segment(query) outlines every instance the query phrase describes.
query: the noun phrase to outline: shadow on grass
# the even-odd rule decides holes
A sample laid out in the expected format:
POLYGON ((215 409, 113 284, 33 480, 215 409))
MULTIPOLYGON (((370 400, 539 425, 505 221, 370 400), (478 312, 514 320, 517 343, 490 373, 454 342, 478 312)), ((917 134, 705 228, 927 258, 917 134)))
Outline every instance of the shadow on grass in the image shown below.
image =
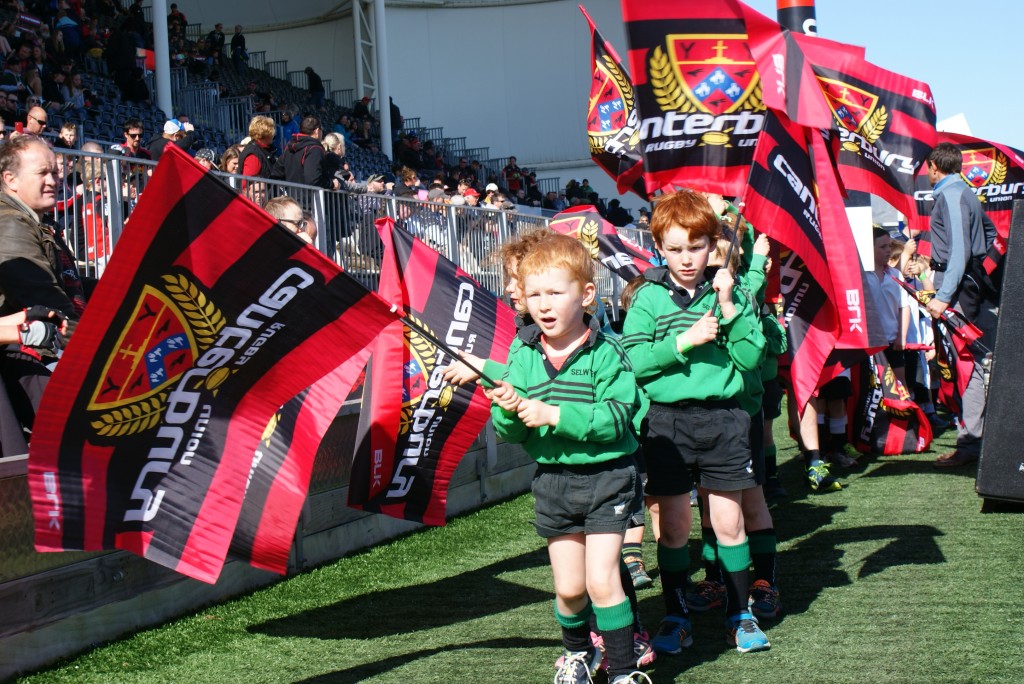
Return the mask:
POLYGON ((466 644, 449 644, 436 648, 417 651, 375 661, 345 670, 325 674, 302 680, 298 680, 299 684, 357 684, 370 678, 406 665, 415 661, 453 650, 472 649, 522 649, 540 647, 551 647, 558 644, 551 640, 514 638, 516 639, 496 639, 466 644))
POLYGON ((546 547, 536 551, 496 563, 470 572, 428 583, 376 591, 333 604, 249 627, 248 631, 269 636, 329 639, 369 639, 443 627, 508 611, 541 601, 550 601, 553 594, 510 582, 501 578, 501 574, 548 565, 548 557, 546 547))
POLYGON ((976 480, 977 472, 977 463, 955 468, 937 468, 933 467, 934 458, 923 460, 918 457, 912 458, 904 458, 896 456, 877 457, 871 469, 863 474, 864 477, 885 477, 924 474, 940 474, 946 476, 953 476, 968 477, 976 480))

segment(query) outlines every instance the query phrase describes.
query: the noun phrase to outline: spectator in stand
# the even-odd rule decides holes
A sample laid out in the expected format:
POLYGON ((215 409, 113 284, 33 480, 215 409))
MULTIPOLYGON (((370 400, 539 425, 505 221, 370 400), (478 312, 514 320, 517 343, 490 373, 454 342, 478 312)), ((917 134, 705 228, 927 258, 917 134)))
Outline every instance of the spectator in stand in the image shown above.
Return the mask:
POLYGON ((378 138, 372 131, 373 121, 369 119, 364 119, 360 124, 353 136, 353 142, 362 149, 376 149, 378 138))
POLYGON ((348 181, 355 180, 347 162, 344 160, 346 149, 344 138, 340 134, 331 132, 324 137, 322 143, 325 150, 324 165, 324 172, 327 176, 337 178, 343 187, 348 181))
POLYGON ((641 207, 638 211, 639 217, 636 222, 637 227, 644 229, 649 229, 649 222, 650 218, 649 211, 646 207, 641 207))
POLYGON ((566 209, 569 205, 564 192, 559 192, 554 202, 556 212, 557 211, 562 211, 566 209))
POLYGON ((541 207, 546 210, 558 211, 556 206, 557 194, 555 191, 550 191, 545 194, 541 207))
POLYGON ((608 212, 606 217, 608 221, 617 227, 623 227, 633 222, 632 217, 626 209, 622 207, 618 199, 612 199, 608 204, 608 212))
POLYGON ((80 24, 67 14, 67 11, 62 9, 58 11, 56 20, 54 24, 54 29, 62 35, 65 54, 74 58, 77 60, 80 56, 82 49, 82 33, 80 24))
POLYGON ((272 199, 267 202, 264 209, 287 229, 308 244, 312 244, 312 237, 306 232, 307 222, 303 215, 303 210, 296 200, 287 196, 280 196, 272 199))
POLYGON ((510 155, 508 163, 504 168, 502 173, 504 180, 504 184, 508 192, 514 194, 524 187, 523 180, 523 173, 517 163, 517 158, 510 155))
POLYGON ((43 85, 42 99, 47 110, 53 112, 63 112, 71 109, 67 104, 63 95, 63 88, 66 81, 66 74, 61 70, 57 70, 50 73, 43 85))
POLYGON ((56 310, 73 321, 77 321, 85 307, 85 298, 73 259, 62 240, 57 244, 52 229, 40 223, 39 216, 52 210, 56 202, 57 168, 55 155, 46 143, 37 137, 24 135, 0 147, 0 266, 0 315, 14 313, 35 305, 43 305, 56 310))
MULTIPOLYGON (((599 214, 607 219, 609 209, 608 208, 596 192, 591 192, 588 196, 587 203, 595 207, 599 214)), ((629 223, 632 223, 632 217, 630 217, 629 223)))
POLYGON ((72 150, 77 148, 77 125, 71 121, 66 121, 61 127, 58 136, 54 142, 55 147, 60 147, 66 149, 72 150))
POLYGON ((223 172, 230 174, 237 174, 239 163, 239 153, 243 146, 237 144, 228 147, 222 155, 220 161, 218 168, 223 172))
POLYGON ((15 55, 9 56, 5 64, 5 69, 3 74, 0 78, 0 90, 7 94, 13 94, 18 96, 19 101, 24 98, 28 89, 22 77, 23 62, 15 55))
POLYGON ((325 88, 321 77, 315 72, 311 66, 307 66, 304 71, 307 77, 308 90, 310 94, 312 103, 318 110, 323 108, 326 95, 325 88))
POLYGON ((225 36, 223 32, 223 24, 218 22, 213 30, 208 34, 206 39, 207 63, 211 67, 215 65, 219 66, 224 64, 224 56, 225 36))
POLYGON ((416 170, 412 168, 403 166, 399 168, 397 173, 398 181, 394 186, 394 194, 397 196, 402 195, 417 194, 422 187, 416 170), (405 192, 407 188, 412 192, 405 192))
POLYGON ((399 107, 394 103, 393 98, 389 97, 389 110, 392 133, 393 137, 397 136, 404 126, 404 119, 401 114, 399 107))
POLYGON ((595 191, 590 185, 588 179, 584 178, 581 183, 580 190, 584 197, 588 197, 589 198, 592 193, 595 193, 595 191))
POLYGON ((167 18, 167 24, 169 33, 177 33, 184 34, 188 23, 186 16, 179 10, 176 3, 170 4, 170 12, 167 18))
POLYGON ((480 194, 478 191, 471 187, 462 192, 462 196, 465 198, 467 206, 474 207, 478 206, 480 194))
POLYGON ((0 57, 5 59, 10 55, 13 50, 9 41, 8 36, 12 30, 12 25, 10 21, 4 21, 0 26, 0 57))
POLYGON ((581 190, 579 179, 570 179, 565 188, 565 198, 570 201, 575 198, 582 200, 584 197, 581 190))
POLYGON ((409 135, 411 136, 400 137, 397 151, 395 156, 400 163, 407 167, 419 170, 424 167, 424 159, 422 151, 422 144, 416 135, 409 135))
POLYGON ((10 121, 14 120, 17 116, 18 112, 18 96, 12 93, 10 94, 0 93, 0 116, 10 121))
POLYGON ((365 96, 354 104, 352 112, 353 118, 357 120, 369 120, 373 118, 369 110, 369 106, 371 101, 371 97, 365 96))
POLYGON ((543 199, 537 180, 535 173, 531 172, 525 176, 526 188, 526 196, 532 206, 541 206, 543 199))
POLYGON ((123 143, 118 146, 114 146, 113 151, 118 152, 127 157, 142 159, 152 159, 148 150, 141 147, 141 140, 143 133, 143 125, 140 119, 134 118, 126 121, 123 126, 123 130, 125 138, 123 143))
POLYGON ((44 109, 37 105, 31 107, 26 114, 26 118, 24 132, 32 135, 41 136, 48 125, 48 115, 44 109))
POLYGON ((249 57, 246 48, 246 42, 241 25, 236 25, 234 29, 234 34, 231 40, 230 44, 232 64, 237 74, 244 78, 247 73, 247 64, 249 57))
POLYGON ((150 142, 149 149, 152 159, 159 160, 162 155, 167 144, 172 143, 187 152, 195 142, 194 127, 188 122, 183 123, 177 119, 172 119, 165 122, 161 136, 150 142))
POLYGON ((340 112, 332 128, 332 132, 340 135, 344 138, 346 145, 352 144, 352 129, 353 123, 348 115, 340 112))
POLYGON ((195 153, 195 160, 207 170, 213 170, 216 166, 216 154, 211 148, 201 148, 195 153))
POLYGON ((300 125, 299 120, 299 107, 294 104, 287 104, 282 109, 281 125, 278 129, 274 143, 280 153, 282 153, 286 145, 293 140, 294 136, 298 134, 300 125))
POLYGON ((278 162, 277 157, 277 151, 273 143, 275 128, 274 121, 270 117, 259 115, 251 119, 248 130, 250 139, 238 152, 236 173, 245 176, 268 178, 274 177, 278 162))
POLYGON ((320 118, 313 116, 307 116, 302 119, 299 133, 286 146, 282 159, 284 170, 284 179, 290 182, 337 190, 341 184, 339 180, 325 173, 324 162, 326 153, 320 141, 322 134, 320 118))

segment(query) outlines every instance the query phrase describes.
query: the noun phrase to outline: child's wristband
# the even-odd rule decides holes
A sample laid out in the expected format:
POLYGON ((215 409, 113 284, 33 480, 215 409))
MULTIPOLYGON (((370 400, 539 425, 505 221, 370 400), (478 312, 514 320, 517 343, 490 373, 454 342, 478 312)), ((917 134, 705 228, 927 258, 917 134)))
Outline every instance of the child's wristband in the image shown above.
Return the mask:
POLYGON ((684 337, 685 333, 681 333, 677 338, 676 344, 677 350, 680 354, 686 354, 694 348, 694 345, 686 341, 684 337))

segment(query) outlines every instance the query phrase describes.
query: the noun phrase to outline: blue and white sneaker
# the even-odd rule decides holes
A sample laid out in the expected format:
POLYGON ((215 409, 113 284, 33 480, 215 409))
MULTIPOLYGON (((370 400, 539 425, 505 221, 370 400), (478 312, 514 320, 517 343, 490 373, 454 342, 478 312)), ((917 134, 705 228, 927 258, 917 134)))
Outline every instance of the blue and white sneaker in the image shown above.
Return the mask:
POLYGON ((730 646, 734 646, 738 652, 743 653, 767 650, 770 648, 770 643, 764 632, 760 629, 757 618, 752 614, 747 612, 728 618, 726 622, 726 641, 730 646))

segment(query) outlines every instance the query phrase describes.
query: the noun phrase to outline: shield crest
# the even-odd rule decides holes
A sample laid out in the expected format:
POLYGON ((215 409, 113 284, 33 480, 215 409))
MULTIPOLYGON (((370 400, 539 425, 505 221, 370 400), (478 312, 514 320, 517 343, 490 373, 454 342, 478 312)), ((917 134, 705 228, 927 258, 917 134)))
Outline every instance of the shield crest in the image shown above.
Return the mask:
POLYGON ((589 107, 587 119, 588 125, 588 132, 593 135, 609 135, 618 132, 626 123, 628 117, 627 98, 605 66, 599 62, 594 71, 589 102, 589 107))
POLYGON ((963 158, 961 175, 968 184, 974 187, 981 187, 987 184, 997 171, 996 152, 993 147, 968 150, 962 150, 963 158))
POLYGON ((874 112, 879 100, 878 96, 861 89, 838 80, 818 77, 826 97, 828 103, 840 125, 852 132, 858 132, 866 121, 874 112))
POLYGON ((147 285, 142 291, 127 325, 122 331, 114 353, 107 361, 99 382, 94 390, 88 406, 88 410, 104 410, 149 398, 178 380, 195 362, 197 356, 194 335, 183 314, 165 293, 147 285))
POLYGON ((689 100, 701 111, 717 116, 743 109, 748 98, 755 89, 759 81, 755 63, 748 46, 746 33, 732 34, 676 34, 667 36, 668 51, 671 56, 677 79, 689 100))

